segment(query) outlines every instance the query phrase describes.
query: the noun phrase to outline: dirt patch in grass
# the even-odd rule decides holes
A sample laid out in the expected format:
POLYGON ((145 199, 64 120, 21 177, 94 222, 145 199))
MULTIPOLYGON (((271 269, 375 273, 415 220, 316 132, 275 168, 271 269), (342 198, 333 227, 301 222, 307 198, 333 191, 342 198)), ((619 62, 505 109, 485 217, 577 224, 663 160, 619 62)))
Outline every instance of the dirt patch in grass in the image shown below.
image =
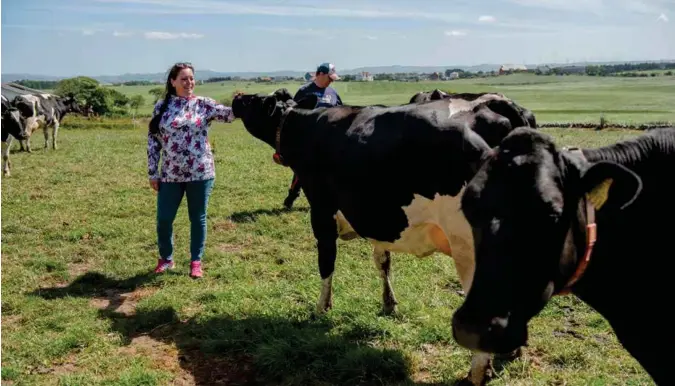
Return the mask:
POLYGON ((237 225, 229 219, 226 220, 216 221, 212 226, 213 231, 229 231, 234 229, 238 226, 237 225))
POLYGON ((142 335, 132 339, 130 344, 120 349, 120 353, 131 356, 140 356, 149 359, 152 363, 152 367, 155 369, 169 372, 174 375, 172 382, 173 385, 182 386, 196 385, 194 377, 187 371, 182 368, 179 361, 179 351, 175 345, 162 342, 146 335, 142 335))
POLYGON ((139 288, 132 292, 126 292, 126 293, 113 289, 105 290, 105 296, 101 297, 95 297, 91 299, 90 304, 94 307, 99 309, 119 313, 128 316, 135 315, 136 307, 140 299, 151 296, 158 290, 155 288, 139 288))
POLYGON ((252 360, 247 357, 230 357, 204 354, 200 349, 185 349, 179 357, 179 360, 184 371, 186 370, 192 374, 194 381, 196 385, 242 385, 255 383, 255 372, 253 371, 252 360))
POLYGON ((243 247, 239 245, 226 243, 221 243, 223 244, 219 244, 216 248, 217 248, 219 252, 228 253, 234 253, 239 252, 243 250, 243 247))
POLYGON ((141 356, 150 360, 154 369, 171 373, 173 377, 169 384, 177 386, 210 385, 242 385, 254 383, 255 379, 251 358, 244 356, 234 357, 205 353, 197 346, 177 344, 172 335, 171 327, 167 327, 156 330, 150 335, 141 335, 132 339, 129 345, 120 349, 120 354, 132 356, 141 356))

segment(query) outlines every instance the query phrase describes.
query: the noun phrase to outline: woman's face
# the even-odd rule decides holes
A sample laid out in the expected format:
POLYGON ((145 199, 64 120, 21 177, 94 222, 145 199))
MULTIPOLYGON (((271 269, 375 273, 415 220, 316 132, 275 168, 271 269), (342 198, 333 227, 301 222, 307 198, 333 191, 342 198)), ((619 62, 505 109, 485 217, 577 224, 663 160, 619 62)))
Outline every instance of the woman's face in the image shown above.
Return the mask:
POLYGON ((183 68, 178 74, 176 78, 171 80, 172 84, 175 87, 177 96, 186 97, 191 96, 193 92, 195 84, 194 75, 192 69, 188 68, 183 68))

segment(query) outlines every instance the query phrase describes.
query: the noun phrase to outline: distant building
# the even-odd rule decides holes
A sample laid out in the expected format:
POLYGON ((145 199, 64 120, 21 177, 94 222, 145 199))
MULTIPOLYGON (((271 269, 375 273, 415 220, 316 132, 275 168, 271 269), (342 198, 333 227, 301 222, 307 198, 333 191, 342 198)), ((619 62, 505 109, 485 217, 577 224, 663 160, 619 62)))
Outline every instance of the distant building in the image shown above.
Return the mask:
POLYGON ((369 72, 361 72, 361 73, 356 75, 356 80, 359 81, 374 81, 374 79, 373 75, 369 72))
POLYGON ((499 74, 502 75, 506 73, 510 73, 523 71, 527 71, 527 67, 525 65, 519 64, 505 64, 501 66, 500 65, 499 74))
POLYGON ((459 77, 459 73, 457 72, 451 72, 449 76, 450 81, 451 80, 460 78, 459 77))
POLYGON ((542 65, 544 66, 538 66, 536 70, 538 72, 545 75, 550 73, 551 71, 551 70, 550 66, 546 65, 542 65))

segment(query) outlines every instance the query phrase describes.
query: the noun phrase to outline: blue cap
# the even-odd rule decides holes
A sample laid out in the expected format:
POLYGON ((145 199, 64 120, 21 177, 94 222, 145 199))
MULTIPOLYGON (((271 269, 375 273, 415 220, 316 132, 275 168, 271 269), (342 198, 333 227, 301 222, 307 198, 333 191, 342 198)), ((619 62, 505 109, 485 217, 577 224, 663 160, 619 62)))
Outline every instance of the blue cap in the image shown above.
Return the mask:
POLYGON ((317 67, 317 73, 324 73, 329 75, 332 80, 336 80, 340 79, 335 70, 335 68, 334 64, 326 62, 321 64, 317 67))

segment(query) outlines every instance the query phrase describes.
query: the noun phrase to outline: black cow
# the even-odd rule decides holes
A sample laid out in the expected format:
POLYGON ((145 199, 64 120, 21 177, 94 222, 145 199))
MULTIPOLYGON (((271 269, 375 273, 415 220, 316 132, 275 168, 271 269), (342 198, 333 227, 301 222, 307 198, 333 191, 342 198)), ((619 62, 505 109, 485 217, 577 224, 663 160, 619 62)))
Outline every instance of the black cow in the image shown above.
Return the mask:
POLYGON ((571 292, 596 310, 609 322, 621 344, 644 368, 657 384, 672 384, 673 347, 675 340, 672 318, 668 317, 675 297, 675 288, 672 284, 675 260, 671 242, 675 228, 675 128, 656 129, 636 138, 596 149, 559 149, 548 135, 528 129, 519 128, 508 135, 464 190, 461 207, 473 229, 477 263, 471 291, 453 317, 453 333, 458 343, 467 348, 489 352, 508 352, 527 343, 527 323, 543 309, 552 296, 571 292))
POLYGON ((531 111, 518 105, 512 100, 499 93, 447 93, 439 89, 425 92, 418 92, 410 99, 409 103, 425 103, 430 101, 451 98, 461 99, 471 101, 480 98, 486 101, 486 106, 481 105, 480 108, 484 109, 486 108, 497 114, 507 117, 511 123, 512 128, 530 126, 532 129, 537 127, 535 116, 531 111))
MULTIPOLYGON (((489 146, 494 147, 500 142, 502 138, 516 127, 532 125, 532 127, 536 127, 534 116, 530 111, 519 106, 514 102, 500 94, 490 93, 474 93, 448 94, 437 89, 431 92, 420 92, 411 98, 411 103, 424 103, 435 100, 446 99, 452 99, 453 103, 449 104, 450 114, 454 114, 454 110, 471 110, 473 114, 469 126, 483 138, 489 146)), ((301 182, 297 175, 294 175, 294 179, 284 204, 285 208, 290 208, 294 199, 298 196, 301 186, 301 182)), ((308 99, 301 102, 309 108, 313 108, 312 102, 308 99)), ((286 89, 276 90, 275 95, 282 92, 288 93, 286 89)), ((368 107, 388 107, 383 105, 372 105, 368 107)))
POLYGON ((11 147, 12 139, 16 138, 20 140, 26 139, 28 136, 25 130, 25 119, 21 114, 19 110, 12 106, 7 98, 3 94, 2 99, 2 112, 1 125, 2 129, 1 133, 2 147, 2 157, 3 163, 2 167, 4 176, 10 176, 10 171, 11 163, 9 159, 9 152, 11 147))
MULTIPOLYGON (((272 95, 257 94, 237 95, 232 104, 234 115, 242 120, 247 130, 254 136, 276 149, 275 158, 279 163, 290 166, 302 182, 304 191, 311 207, 311 224, 318 248, 319 271, 323 284, 317 306, 317 312, 325 312, 332 307, 332 281, 336 257, 336 238, 347 239, 358 236, 369 240, 374 246, 373 258, 383 280, 383 312, 395 312, 397 303, 390 281, 390 252, 404 252, 423 257, 439 251, 453 258, 464 290, 468 293, 473 275, 473 243, 468 225, 459 210, 459 195, 465 184, 473 175, 490 147, 473 129, 483 123, 472 110, 481 101, 447 99, 421 104, 388 107, 380 106, 344 106, 312 108, 315 101, 300 101, 296 104, 288 93, 283 97, 276 93, 272 95)), ((485 370, 477 360, 474 373, 481 377, 485 370)))
MULTIPOLYGON (((52 127, 52 148, 57 150, 57 136, 60 123, 66 114, 70 112, 78 113, 82 113, 80 106, 72 96, 63 97, 50 94, 25 94, 14 97, 12 104, 21 111, 22 115, 27 118, 26 125, 26 130, 29 137, 35 131, 42 127, 45 139, 44 148, 47 149, 49 136, 48 129, 52 127)), ((25 139, 27 152, 32 152, 30 145, 30 138, 25 139)), ((21 148, 23 151, 23 143, 21 143, 21 148)))

